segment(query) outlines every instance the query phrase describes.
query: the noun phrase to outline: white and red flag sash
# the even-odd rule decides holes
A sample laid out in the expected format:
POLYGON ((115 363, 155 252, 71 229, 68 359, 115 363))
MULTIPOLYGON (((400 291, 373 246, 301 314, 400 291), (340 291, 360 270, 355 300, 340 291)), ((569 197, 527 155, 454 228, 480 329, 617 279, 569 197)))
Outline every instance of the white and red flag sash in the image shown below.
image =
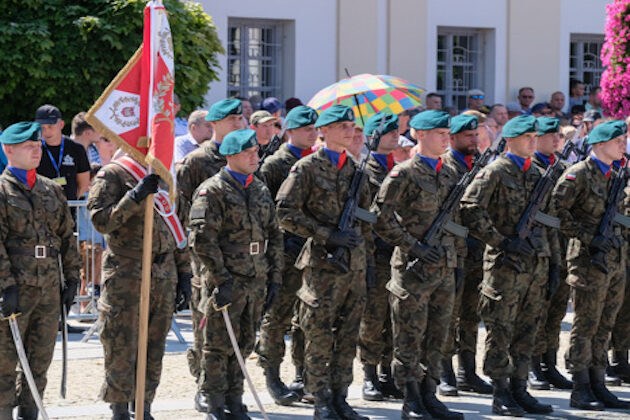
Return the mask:
MULTIPOLYGON (((154 196, 154 208, 160 215, 169 229, 179 248, 183 248, 187 242, 186 232, 176 214, 175 209, 169 201, 167 192, 163 190, 159 190, 154 196)), ((123 156, 113 161, 113 162, 126 170, 138 182, 148 174, 147 168, 143 166, 132 158, 128 156, 123 156)))
POLYGON ((154 170, 169 186, 169 198, 173 203, 175 195, 175 187, 172 175, 174 140, 174 107, 173 98, 174 76, 174 55, 170 27, 168 23, 166 10, 160 1, 150 1, 144 9, 144 22, 143 43, 87 113, 86 120, 103 135, 117 144, 125 153, 144 166, 151 166, 154 170))

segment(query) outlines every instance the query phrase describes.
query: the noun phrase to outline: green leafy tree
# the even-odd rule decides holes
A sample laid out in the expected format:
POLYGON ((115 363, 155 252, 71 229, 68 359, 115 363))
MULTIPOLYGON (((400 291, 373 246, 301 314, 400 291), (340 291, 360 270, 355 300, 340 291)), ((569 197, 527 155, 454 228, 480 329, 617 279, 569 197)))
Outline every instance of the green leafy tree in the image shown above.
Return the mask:
MULTIPOLYGON (((45 103, 52 103, 61 109, 67 124, 76 113, 90 107, 142 43, 144 1, 136 0, 1 0, 0 5, 0 113, 0 123, 4 126, 23 120, 33 120, 36 108, 45 103)), ((175 90, 180 98, 182 106, 181 113, 186 114, 202 105, 210 82, 217 80, 218 54, 224 53, 211 17, 204 12, 201 4, 191 1, 163 0, 168 12, 175 54, 175 90)))

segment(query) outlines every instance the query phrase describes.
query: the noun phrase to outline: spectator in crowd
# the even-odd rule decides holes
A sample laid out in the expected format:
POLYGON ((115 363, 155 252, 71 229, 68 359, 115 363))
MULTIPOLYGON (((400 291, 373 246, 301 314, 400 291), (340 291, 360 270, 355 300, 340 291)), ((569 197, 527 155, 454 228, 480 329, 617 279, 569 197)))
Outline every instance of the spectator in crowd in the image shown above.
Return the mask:
POLYGON ((398 141, 398 147, 392 153, 394 160, 396 164, 403 162, 411 158, 411 151, 415 144, 415 143, 405 136, 401 135, 398 141))
POLYGON ((602 89, 598 86, 592 88, 589 94, 589 99, 585 106, 586 111, 592 110, 603 114, 602 106, 602 102, 599 95, 602 89))
POLYGON ((277 118, 269 112, 264 110, 260 110, 253 113, 250 118, 250 123, 251 129, 255 130, 258 143, 261 146, 267 146, 275 133, 275 123, 277 122, 277 118))
POLYGON ((457 116, 459 113, 458 109, 454 107, 450 106, 444 108, 443 111, 448 113, 451 117, 457 116))
POLYGON ((86 112, 80 112, 74 116, 71 125, 71 131, 73 140, 83 146, 86 151, 89 163, 94 163, 101 164, 99 153, 96 144, 100 136, 99 134, 85 119, 86 112))
POLYGON ((497 125, 496 133, 497 137, 502 131, 503 127, 508 120, 508 112, 506 107, 502 104, 495 104, 490 108, 489 117, 493 119, 497 125))
POLYGON ((571 109, 571 124, 576 127, 577 127, 582 124, 582 120, 584 116, 585 111, 585 107, 582 105, 574 105, 571 109))
POLYGON ((117 145, 112 141, 107 138, 108 137, 101 136, 98 141, 96 145, 99 152, 100 159, 103 166, 110 163, 118 149, 117 145))
POLYGON ((399 119, 399 133, 411 140, 415 145, 415 141, 412 137, 410 133, 409 121, 416 115, 421 111, 419 107, 415 107, 405 110, 398 115, 399 119))
POLYGON ((534 89, 530 87, 523 87, 519 89, 518 98, 519 105, 521 106, 521 114, 531 114, 530 107, 534 100, 535 96, 534 89))
POLYGON ((200 147, 201 144, 212 137, 213 131, 211 122, 204 120, 209 111, 203 110, 196 110, 191 113, 188 119, 188 131, 185 135, 176 137, 174 147, 174 162, 181 162, 187 154, 200 147))
MULTIPOLYGON (((481 127, 487 131, 488 136, 490 140, 490 146, 494 146, 500 136, 500 128, 496 120, 492 117, 488 116, 485 123, 481 127)), ((483 131, 482 129, 478 131, 483 131)))
POLYGON ((565 96, 563 92, 557 91, 551 95, 549 104, 551 108, 552 112, 551 116, 560 119, 567 119, 567 115, 563 111, 565 104, 565 96))
POLYGON ((427 94, 425 98, 425 106, 426 110, 442 110, 442 97, 436 93, 431 93, 427 94))
POLYGON ((348 152, 355 162, 359 163, 364 153, 367 153, 367 148, 365 145, 365 137, 362 129, 359 125, 355 125, 352 143, 350 145, 347 149, 347 153, 348 152))
POLYGON ((553 111, 552 112, 551 106, 547 103, 542 102, 534 105, 531 109, 531 114, 535 117, 537 118, 543 116, 551 116, 553 111))
POLYGON ((177 116, 181 109, 181 105, 180 100, 177 94, 173 93, 173 100, 174 104, 173 111, 175 115, 175 134, 174 132, 175 137, 180 136, 186 134, 188 129, 187 122, 186 118, 178 117, 177 116))
POLYGON ((279 118, 281 117, 283 108, 283 104, 275 97, 266 98, 262 101, 261 110, 267 111, 269 113, 273 116, 279 118))
POLYGON ((589 110, 584 113, 582 120, 586 128, 586 134, 588 135, 597 124, 598 120, 602 120, 602 114, 599 112, 595 110, 589 110))
POLYGON ((252 104, 249 100, 243 97, 235 97, 235 99, 237 99, 241 100, 242 106, 242 114, 246 122, 248 122, 251 116, 254 111, 252 104))
POLYGON ((511 102, 506 105, 506 108, 508 116, 508 121, 522 114, 522 109, 520 105, 519 104, 515 102, 511 102))
POLYGON ((468 110, 472 110, 481 111, 484 106, 484 101, 485 95, 483 91, 479 89, 473 89, 468 91, 467 96, 467 102, 468 110))
POLYGON ((81 145, 62 134, 64 123, 60 110, 55 106, 47 104, 42 106, 36 111, 35 119, 41 126, 43 151, 41 161, 37 173, 53 180, 62 186, 67 199, 74 200, 83 195, 89 189, 89 163, 85 149, 81 145))
POLYGON ((569 109, 572 110, 574 106, 579 105, 583 105, 584 101, 583 97, 585 93, 585 86, 583 82, 573 78, 570 82, 570 92, 569 105, 569 109))
MULTIPOLYGON (((251 96, 250 96, 248 100, 252 106, 252 112, 263 109, 261 107, 263 99, 260 95, 256 94, 251 96)), ((250 117, 251 119, 251 114, 250 117)))
POLYGON ((285 112, 287 113, 292 109, 298 106, 299 106, 303 105, 302 101, 298 98, 293 97, 288 99, 285 102, 285 112))

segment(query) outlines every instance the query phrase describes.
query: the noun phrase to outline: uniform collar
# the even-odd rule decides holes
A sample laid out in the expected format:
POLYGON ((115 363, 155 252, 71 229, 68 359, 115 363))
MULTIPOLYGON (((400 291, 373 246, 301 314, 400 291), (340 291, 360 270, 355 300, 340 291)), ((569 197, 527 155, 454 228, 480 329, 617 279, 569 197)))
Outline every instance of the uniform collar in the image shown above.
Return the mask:
POLYGON ((459 163, 470 171, 472 168, 472 163, 473 155, 465 155, 461 153, 454 149, 450 149, 450 151, 453 156, 457 161, 459 163))
POLYGON ((547 167, 554 164, 556 159, 556 158, 555 154, 547 155, 541 153, 537 151, 536 150, 535 154, 538 159, 543 163, 545 167, 547 167))
POLYGON ((612 165, 609 165, 605 163, 598 159, 592 152, 590 156, 602 174, 608 178, 610 178, 611 168, 612 170, 612 165))
POLYGON ((286 143, 286 144, 288 148, 294 156, 300 159, 313 153, 313 150, 310 148, 303 149, 289 143, 286 143))
POLYGON ((441 172, 442 166, 442 161, 441 156, 437 159, 430 158, 419 154, 417 154, 421 160, 423 162, 437 173, 441 172))
POLYGON ((531 164, 531 157, 525 158, 516 155, 509 152, 504 155, 513 162, 524 172, 525 172, 530 168, 531 164))
POLYGON ((28 170, 16 168, 11 166, 7 166, 7 168, 13 175, 17 179, 25 186, 31 189, 34 187, 36 180, 37 174, 35 169, 28 170))
POLYGON ((232 170, 226 167, 226 172, 227 172, 244 187, 246 188, 252 183, 253 179, 253 175, 251 174, 248 175, 239 173, 232 170))
POLYGON ((389 172, 393 167, 395 164, 392 154, 381 154, 379 153, 371 152, 371 156, 385 169, 389 172))
POLYGON ((347 159, 347 155, 345 149, 343 152, 339 153, 329 149, 325 147, 323 147, 325 153, 333 164, 333 165, 337 167, 337 169, 342 169, 345 164, 347 159))

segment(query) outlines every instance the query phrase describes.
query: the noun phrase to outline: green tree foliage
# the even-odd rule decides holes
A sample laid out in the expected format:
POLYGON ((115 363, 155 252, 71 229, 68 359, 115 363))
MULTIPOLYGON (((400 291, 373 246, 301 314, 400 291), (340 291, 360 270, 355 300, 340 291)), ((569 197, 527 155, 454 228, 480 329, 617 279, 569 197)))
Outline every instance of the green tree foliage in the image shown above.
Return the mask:
MULTIPOLYGON (((146 1, 134 0, 1 0, 0 5, 0 123, 5 126, 18 121, 33 120, 36 108, 45 103, 52 103, 61 109, 67 124, 76 113, 90 107, 142 43, 143 13, 146 1)), ((201 4, 191 1, 163 0, 169 16, 175 53, 175 90, 182 103, 182 113, 187 114, 202 104, 210 82, 218 79, 218 54, 224 53, 211 17, 204 13, 201 4)))

